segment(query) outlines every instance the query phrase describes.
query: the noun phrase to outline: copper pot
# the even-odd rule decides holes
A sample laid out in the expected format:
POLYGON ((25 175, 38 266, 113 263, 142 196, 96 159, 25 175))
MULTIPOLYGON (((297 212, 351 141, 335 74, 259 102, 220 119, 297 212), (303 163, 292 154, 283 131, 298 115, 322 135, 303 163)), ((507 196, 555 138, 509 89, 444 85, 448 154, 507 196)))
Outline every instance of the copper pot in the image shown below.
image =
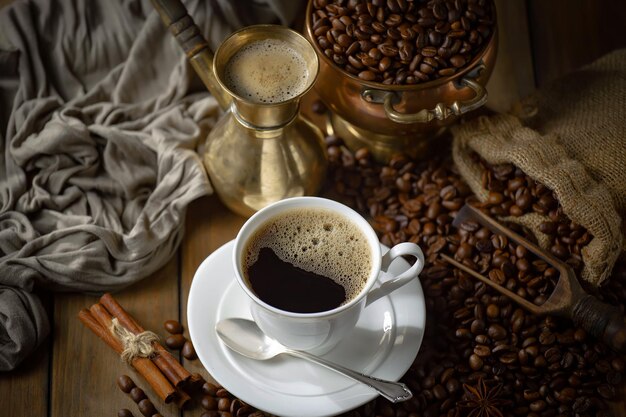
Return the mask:
MULTIPOLYGON (((482 106, 487 98, 486 84, 495 63, 497 48, 497 30, 495 26, 490 38, 480 53, 454 75, 424 83, 412 85, 386 85, 381 83, 365 81, 343 70, 324 54, 315 40, 312 27, 313 0, 308 1, 306 16, 306 36, 313 45, 320 61, 319 76, 314 88, 331 112, 331 127, 352 149, 367 146, 378 160, 385 161, 394 153, 403 152, 415 157, 424 156, 428 148, 428 140, 441 133, 461 115, 482 106)), ((493 18, 495 23, 495 5, 492 4, 493 18)))

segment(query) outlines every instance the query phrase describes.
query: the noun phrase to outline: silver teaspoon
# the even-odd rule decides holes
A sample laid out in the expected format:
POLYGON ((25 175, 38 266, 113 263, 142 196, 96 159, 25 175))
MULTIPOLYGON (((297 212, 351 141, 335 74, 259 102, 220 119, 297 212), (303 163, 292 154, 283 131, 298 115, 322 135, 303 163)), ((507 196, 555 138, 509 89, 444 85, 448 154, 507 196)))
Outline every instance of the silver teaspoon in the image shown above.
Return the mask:
POLYGON ((216 326, 216 332, 225 345, 236 352, 251 359, 262 360, 267 360, 281 354, 286 354, 316 363, 366 385, 372 388, 385 398, 394 403, 409 400, 413 395, 406 385, 402 383, 384 380, 362 374, 306 352, 289 349, 275 340, 264 334, 254 321, 238 318, 230 318, 218 322, 216 326))

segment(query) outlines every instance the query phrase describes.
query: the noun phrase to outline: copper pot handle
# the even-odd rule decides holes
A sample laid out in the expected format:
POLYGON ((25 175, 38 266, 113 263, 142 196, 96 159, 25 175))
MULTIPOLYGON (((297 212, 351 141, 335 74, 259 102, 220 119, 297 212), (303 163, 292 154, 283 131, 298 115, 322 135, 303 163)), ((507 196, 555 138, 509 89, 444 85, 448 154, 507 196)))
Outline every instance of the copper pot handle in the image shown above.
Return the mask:
POLYGON ((462 88, 467 87, 474 91, 475 95, 471 99, 460 101, 455 101, 449 106, 442 103, 438 103, 433 110, 423 109, 418 112, 406 114, 396 111, 393 107, 393 103, 397 98, 395 92, 390 91, 367 89, 362 92, 362 96, 367 102, 374 103, 383 104, 386 116, 391 120, 397 123, 407 124, 416 123, 427 123, 434 119, 443 120, 450 116, 454 115, 458 116, 478 108, 485 104, 487 97, 487 90, 471 77, 468 76, 461 79, 457 88, 462 88))

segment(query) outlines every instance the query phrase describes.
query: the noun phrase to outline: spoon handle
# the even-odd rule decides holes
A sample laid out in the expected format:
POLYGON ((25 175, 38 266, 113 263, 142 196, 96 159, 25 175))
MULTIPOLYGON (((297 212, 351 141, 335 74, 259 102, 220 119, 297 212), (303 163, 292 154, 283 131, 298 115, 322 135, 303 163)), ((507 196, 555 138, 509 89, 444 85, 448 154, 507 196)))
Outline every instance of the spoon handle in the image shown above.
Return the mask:
POLYGON ((316 363, 344 375, 368 386, 376 390, 381 395, 390 401, 394 403, 408 400, 412 397, 412 393, 404 383, 389 381, 380 379, 357 372, 308 353, 303 351, 288 350, 284 353, 316 363))

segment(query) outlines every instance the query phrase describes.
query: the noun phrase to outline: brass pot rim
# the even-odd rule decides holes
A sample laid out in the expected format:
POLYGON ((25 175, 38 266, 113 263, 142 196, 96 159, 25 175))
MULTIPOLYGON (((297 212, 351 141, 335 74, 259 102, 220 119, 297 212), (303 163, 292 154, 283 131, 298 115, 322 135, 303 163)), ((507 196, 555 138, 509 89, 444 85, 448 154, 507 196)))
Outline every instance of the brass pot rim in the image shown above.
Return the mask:
POLYGON ((215 52, 212 66, 212 70, 218 83, 222 89, 237 100, 252 105, 267 108, 280 107, 295 101, 299 101, 301 97, 312 89, 319 75, 320 65, 319 57, 312 43, 302 34, 286 26, 277 24, 256 24, 241 28, 233 32, 222 41, 215 52), (292 36, 302 40, 305 44, 309 44, 314 50, 315 63, 314 64, 315 73, 311 75, 308 86, 298 95, 282 102, 270 103, 259 103, 248 99, 237 94, 231 90, 218 74, 218 57, 227 45, 228 41, 246 32, 262 31, 264 30, 277 30, 287 32, 292 36))
POLYGON ((332 68, 340 72, 344 76, 364 86, 372 89, 398 92, 423 90, 433 88, 461 78, 474 69, 480 62, 484 54, 491 46, 495 40, 498 28, 495 2, 491 0, 492 8, 492 16, 495 23, 493 26, 493 31, 490 35, 488 42, 484 43, 482 48, 478 54, 458 72, 452 75, 434 80, 410 85, 405 84, 401 85, 389 85, 377 82, 363 80, 341 68, 323 53, 320 48, 312 31, 312 14, 313 0, 309 0, 307 4, 305 26, 306 32, 313 47, 319 59, 325 62, 332 68))

